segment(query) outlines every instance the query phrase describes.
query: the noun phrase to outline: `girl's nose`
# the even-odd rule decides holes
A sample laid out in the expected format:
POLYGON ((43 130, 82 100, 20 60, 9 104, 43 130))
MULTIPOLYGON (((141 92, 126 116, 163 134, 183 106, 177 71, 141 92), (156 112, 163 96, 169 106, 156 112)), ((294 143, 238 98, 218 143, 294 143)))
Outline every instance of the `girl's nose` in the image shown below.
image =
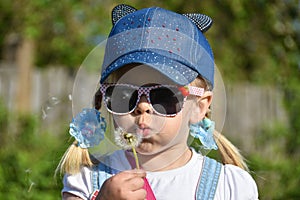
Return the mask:
POLYGON ((152 108, 145 95, 142 95, 139 102, 138 102, 137 106, 134 111, 134 114, 139 115, 147 113, 149 114, 153 113, 153 112, 152 108))

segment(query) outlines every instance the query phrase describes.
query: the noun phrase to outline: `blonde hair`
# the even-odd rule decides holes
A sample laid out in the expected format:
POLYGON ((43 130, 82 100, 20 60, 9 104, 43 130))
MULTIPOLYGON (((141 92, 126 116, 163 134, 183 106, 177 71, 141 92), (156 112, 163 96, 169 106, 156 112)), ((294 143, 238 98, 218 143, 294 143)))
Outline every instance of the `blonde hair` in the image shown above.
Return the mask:
POLYGON ((235 165, 247 171, 249 171, 248 167, 243 156, 241 154, 238 148, 233 145, 225 136, 220 133, 216 131, 214 131, 214 137, 218 147, 220 153, 222 158, 222 163, 225 164, 230 164, 235 165))
POLYGON ((60 161, 55 173, 56 175, 59 171, 61 175, 62 174, 66 173, 69 174, 75 174, 79 172, 82 166, 92 167, 93 165, 93 163, 89 154, 88 149, 80 148, 77 141, 74 141, 72 145, 67 149, 60 161))
MULTIPOLYGON (((83 166, 91 167, 98 162, 98 161, 91 156, 87 148, 82 148, 79 146, 77 141, 75 140, 66 151, 62 157, 55 171, 55 177, 58 173, 62 174, 66 174, 64 173, 70 174, 74 174, 78 173, 83 166)), ((94 105, 95 109, 99 110, 101 109, 101 105, 102 97, 100 90, 97 90, 97 91, 94 96, 94 105)))
MULTIPOLYGON (((74 174, 78 173, 83 166, 92 167, 96 162, 90 154, 89 155, 88 149, 80 148, 76 140, 68 149, 67 149, 59 163, 59 164, 55 172, 56 175, 59 171, 61 175, 65 173, 70 174, 74 174)), ((213 135, 218 147, 219 151, 221 155, 223 165, 224 164, 230 164, 235 165, 247 171, 249 171, 246 163, 244 158, 241 154, 238 148, 235 147, 225 136, 215 130, 213 135)), ((192 85, 205 88, 205 90, 212 90, 211 84, 201 77, 197 77, 191 84, 192 85)), ((94 98, 94 104, 95 108, 99 110, 101 107, 102 96, 100 92, 101 91, 97 91, 94 98)), ((207 116, 208 118, 210 114, 208 111, 207 116)))
MULTIPOLYGON (((222 159, 222 163, 225 164, 231 164, 239 167, 247 171, 249 171, 249 170, 244 157, 241 155, 240 150, 236 147, 223 135, 217 131, 215 130, 213 134, 214 138, 216 142, 222 159)), ((200 76, 198 76, 191 84, 191 85, 199 87, 203 87, 207 92, 208 89, 208 91, 212 90, 212 85, 205 79, 200 76)), ((206 117, 210 118, 210 110, 206 113, 206 117)))

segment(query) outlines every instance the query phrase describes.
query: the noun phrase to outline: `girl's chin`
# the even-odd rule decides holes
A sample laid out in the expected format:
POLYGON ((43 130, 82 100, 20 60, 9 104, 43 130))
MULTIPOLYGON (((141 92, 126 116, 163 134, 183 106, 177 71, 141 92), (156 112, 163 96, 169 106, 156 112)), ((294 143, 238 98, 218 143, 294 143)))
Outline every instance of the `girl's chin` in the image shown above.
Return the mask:
POLYGON ((139 154, 147 154, 145 155, 153 154, 155 151, 155 145, 146 139, 143 139, 139 145, 136 149, 139 154))
POLYGON ((151 142, 144 139, 139 145, 136 149, 136 150, 140 155, 144 155, 149 156, 154 155, 161 152, 164 148, 161 146, 151 142))

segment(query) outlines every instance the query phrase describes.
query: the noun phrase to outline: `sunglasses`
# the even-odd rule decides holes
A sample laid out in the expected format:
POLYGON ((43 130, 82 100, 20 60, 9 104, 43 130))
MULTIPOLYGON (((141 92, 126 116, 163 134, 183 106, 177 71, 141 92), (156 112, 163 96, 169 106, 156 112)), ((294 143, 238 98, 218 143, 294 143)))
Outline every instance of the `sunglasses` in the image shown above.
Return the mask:
POLYGON ((153 110, 157 114, 163 116, 174 116, 179 113, 182 109, 187 96, 191 95, 198 96, 202 96, 204 92, 204 88, 200 88, 192 86, 161 85, 142 86, 140 87, 128 84, 103 84, 100 86, 100 90, 104 99, 104 103, 108 111, 112 113, 112 114, 123 115, 131 113, 135 110, 142 96, 145 95, 153 110))

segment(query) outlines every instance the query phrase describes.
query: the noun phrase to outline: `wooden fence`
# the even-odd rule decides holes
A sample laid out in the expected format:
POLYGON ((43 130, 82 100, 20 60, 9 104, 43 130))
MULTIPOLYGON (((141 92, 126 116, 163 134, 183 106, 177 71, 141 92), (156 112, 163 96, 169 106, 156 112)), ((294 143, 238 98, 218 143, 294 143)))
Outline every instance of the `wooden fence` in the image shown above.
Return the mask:
MULTIPOLYGON (((226 106, 226 118, 224 126, 222 124, 218 126, 218 130, 223 128, 222 132, 228 137, 239 143, 241 148, 246 151, 253 149, 254 138, 260 131, 262 126, 271 126, 276 122, 286 122, 287 118, 285 111, 282 105, 282 96, 281 91, 273 87, 269 87, 257 86, 249 84, 240 84, 236 85, 226 86, 226 103, 219 101, 224 101, 224 99, 215 99, 216 104, 222 104, 226 106)), ((74 81, 74 75, 70 73, 62 67, 52 67, 45 70, 39 69, 35 69, 31 77, 31 92, 30 100, 31 104, 29 105, 31 112, 42 118, 45 124, 49 127, 56 126, 57 123, 68 123, 72 117, 72 92, 74 81)), ((19 101, 23 99, 17 99, 17 72, 15 67, 11 66, 0 65, 0 97, 9 110, 16 113, 17 111, 14 105, 19 101)), ((90 78, 85 77, 81 84, 91 85, 90 78)), ((223 116, 219 116, 215 113, 215 119, 223 118, 223 116)))

